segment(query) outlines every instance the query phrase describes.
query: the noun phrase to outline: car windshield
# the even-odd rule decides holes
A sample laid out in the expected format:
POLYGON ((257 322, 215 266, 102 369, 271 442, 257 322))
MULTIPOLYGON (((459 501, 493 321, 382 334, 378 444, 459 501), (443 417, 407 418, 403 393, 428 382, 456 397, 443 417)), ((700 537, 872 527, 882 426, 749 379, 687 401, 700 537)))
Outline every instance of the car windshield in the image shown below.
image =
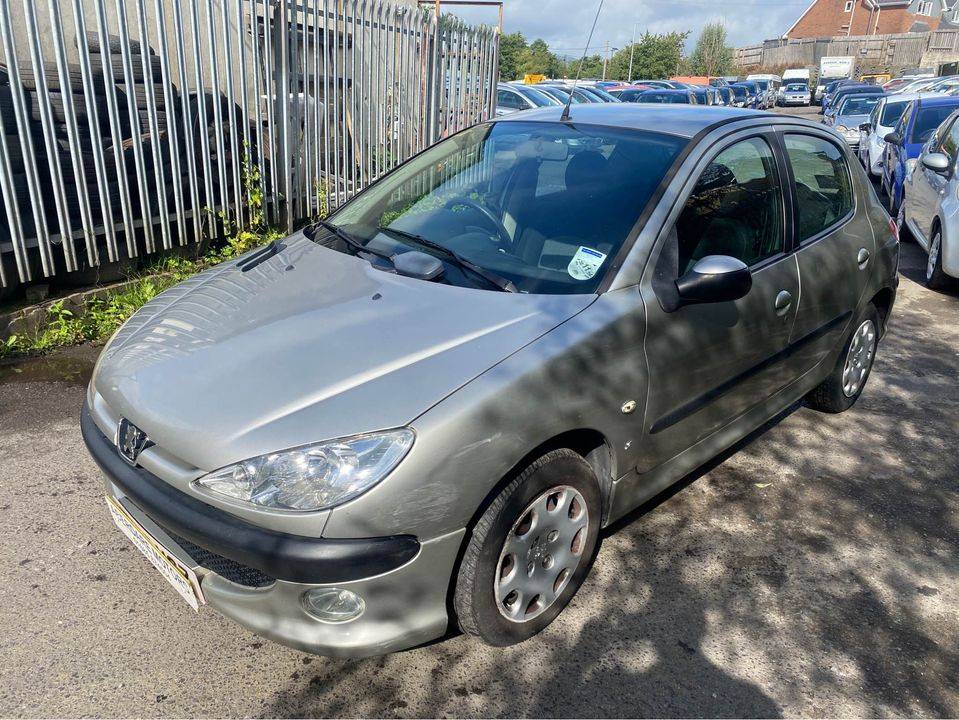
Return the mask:
POLYGON ((915 143, 923 143, 927 141, 942 122, 956 109, 956 105, 949 105, 947 106, 939 106, 920 108, 913 128, 910 142, 915 143))
POLYGON ((879 102, 879 97, 873 97, 861 98, 855 97, 847 97, 842 103, 838 112, 839 116, 854 115, 868 115, 879 102))
POLYGON ((766 90, 769 86, 769 82, 767 81, 757 81, 759 80, 753 82, 762 90, 766 90))
MULTIPOLYGON (((457 134, 418 155, 370 187, 333 216, 328 222, 379 254, 393 254, 415 249, 448 260, 444 254, 416 242, 416 236, 452 251, 487 272, 511 281, 520 292, 554 294, 594 293, 668 169, 688 140, 660 133, 602 126, 517 121, 482 124, 457 134)), ((489 282, 455 263, 447 263, 441 281, 462 286, 490 288, 489 282)), ((374 256, 376 265, 388 262, 374 256)))
POLYGON ((688 99, 686 95, 678 92, 674 93, 664 93, 651 91, 647 91, 637 96, 636 101, 642 103, 671 104, 688 104, 688 99))
POLYGON ((730 89, 737 99, 741 99, 746 97, 747 93, 746 89, 740 86, 730 86, 729 90, 730 89))
POLYGON ((788 92, 805 92, 809 89, 806 85, 798 83, 791 83, 786 86, 785 90, 788 92))
POLYGON ((883 108, 879 122, 879 125, 886 127, 893 127, 898 122, 909 103, 906 101, 894 102, 887 102, 883 108))
POLYGON ((532 87, 518 86, 514 89, 527 98, 538 107, 553 106, 558 105, 558 100, 532 87))

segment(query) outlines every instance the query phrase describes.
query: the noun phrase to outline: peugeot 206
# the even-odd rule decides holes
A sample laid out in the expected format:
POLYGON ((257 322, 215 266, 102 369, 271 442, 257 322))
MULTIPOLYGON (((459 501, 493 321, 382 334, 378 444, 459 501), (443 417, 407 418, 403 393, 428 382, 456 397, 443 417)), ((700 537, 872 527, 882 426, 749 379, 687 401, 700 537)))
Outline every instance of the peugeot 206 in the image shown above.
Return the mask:
POLYGON ((526 640, 553 622, 585 581, 603 529, 799 401, 827 413, 846 410, 862 393, 895 300, 899 249, 896 231, 843 140, 818 124, 746 110, 634 104, 585 104, 530 111, 474 126, 438 143, 384 176, 325 220, 171 288, 137 312, 103 348, 80 416, 83 438, 105 475, 107 503, 117 524, 194 609, 206 604, 266 638, 329 656, 366 656, 409 648, 460 630, 498 647, 526 640))

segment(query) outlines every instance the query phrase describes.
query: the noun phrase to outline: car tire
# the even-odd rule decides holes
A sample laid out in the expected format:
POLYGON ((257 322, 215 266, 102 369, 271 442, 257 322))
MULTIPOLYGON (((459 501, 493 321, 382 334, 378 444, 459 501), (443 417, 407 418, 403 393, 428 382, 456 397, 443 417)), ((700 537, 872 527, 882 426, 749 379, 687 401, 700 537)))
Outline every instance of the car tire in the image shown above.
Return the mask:
POLYGON ((941 229, 937 228, 929 246, 925 280, 926 287, 932 290, 946 290, 952 283, 952 279, 944 271, 942 265, 942 259, 941 244, 942 238, 941 229))
POLYGON ((453 604, 459 626, 466 633, 477 637, 489 645, 500 647, 523 642, 548 626, 566 606, 587 576, 597 547, 602 510, 601 494, 595 474, 583 457, 569 449, 558 449, 545 454, 527 467, 496 495, 474 526, 457 573, 453 604))
POLYGON ((879 313, 871 302, 852 325, 852 329, 834 366, 828 377, 806 396, 806 404, 813 409, 827 413, 840 413, 852 407, 860 396, 871 372, 877 350, 881 325, 879 313))

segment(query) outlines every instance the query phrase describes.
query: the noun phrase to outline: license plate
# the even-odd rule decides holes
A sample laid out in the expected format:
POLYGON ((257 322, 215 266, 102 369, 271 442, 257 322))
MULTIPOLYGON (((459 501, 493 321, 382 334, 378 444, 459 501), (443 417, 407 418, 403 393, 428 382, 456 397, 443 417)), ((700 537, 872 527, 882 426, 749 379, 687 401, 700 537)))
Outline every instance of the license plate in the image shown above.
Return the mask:
POLYGON ((198 611, 198 606, 206 603, 196 573, 176 558, 129 514, 115 498, 108 496, 106 500, 115 524, 130 540, 194 610, 198 611))

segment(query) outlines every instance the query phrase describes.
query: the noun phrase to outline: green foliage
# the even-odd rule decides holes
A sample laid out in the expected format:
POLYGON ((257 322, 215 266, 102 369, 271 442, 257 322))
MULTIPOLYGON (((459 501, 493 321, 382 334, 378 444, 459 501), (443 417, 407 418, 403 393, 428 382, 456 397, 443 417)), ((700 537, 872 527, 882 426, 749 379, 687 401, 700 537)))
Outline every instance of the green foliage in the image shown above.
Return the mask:
POLYGON ((517 76, 521 77, 527 74, 541 74, 551 78, 563 77, 566 69, 565 63, 549 50, 547 43, 541 39, 537 39, 519 53, 517 67, 517 76))
POLYGON ((679 68, 685 43, 690 34, 689 31, 660 34, 645 32, 633 46, 632 78, 629 78, 630 45, 627 45, 612 57, 607 75, 609 78, 622 80, 635 79, 664 79, 679 74, 679 68))
POLYGON ((502 35, 500 42, 499 69, 501 79, 506 80, 521 79, 518 71, 520 54, 527 48, 527 40, 521 32, 516 32, 510 34, 502 35))
POLYGON ((704 26, 690 60, 691 71, 697 75, 717 76, 729 74, 733 66, 734 50, 727 43, 727 35, 725 26, 718 21, 704 26))

